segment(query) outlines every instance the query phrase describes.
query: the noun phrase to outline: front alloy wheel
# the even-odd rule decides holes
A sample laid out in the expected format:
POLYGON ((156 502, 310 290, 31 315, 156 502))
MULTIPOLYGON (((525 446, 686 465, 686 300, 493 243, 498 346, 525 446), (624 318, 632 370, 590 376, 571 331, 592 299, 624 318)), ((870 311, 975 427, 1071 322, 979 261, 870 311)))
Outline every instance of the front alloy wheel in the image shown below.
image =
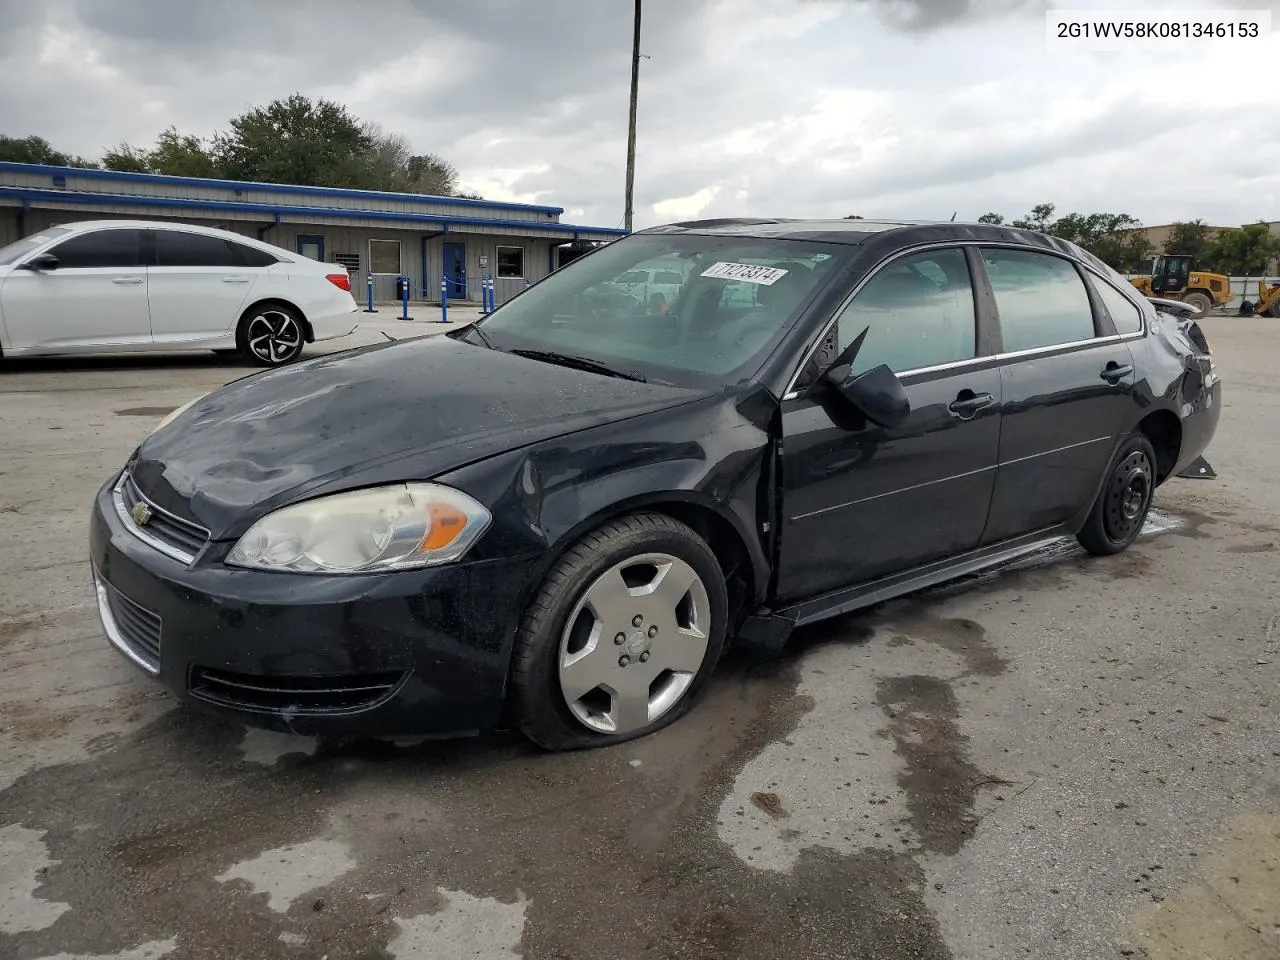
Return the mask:
POLYGON ((661 513, 639 513, 608 522, 570 546, 546 576, 521 625, 512 658, 511 681, 514 718, 525 735, 544 748, 554 750, 601 746, 641 737, 669 725, 690 709, 714 670, 724 645, 728 605, 724 576, 714 552, 689 526, 661 513))

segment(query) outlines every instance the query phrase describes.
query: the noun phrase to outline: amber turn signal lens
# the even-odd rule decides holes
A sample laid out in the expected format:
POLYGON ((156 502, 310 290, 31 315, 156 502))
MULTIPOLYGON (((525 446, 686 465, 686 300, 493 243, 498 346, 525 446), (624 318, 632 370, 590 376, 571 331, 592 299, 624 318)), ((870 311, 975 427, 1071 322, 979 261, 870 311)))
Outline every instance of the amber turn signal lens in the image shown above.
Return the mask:
POLYGON ((429 507, 430 529, 419 547, 420 552, 438 550, 452 543, 467 525, 467 515, 460 510, 448 504, 440 503, 431 503, 429 507))

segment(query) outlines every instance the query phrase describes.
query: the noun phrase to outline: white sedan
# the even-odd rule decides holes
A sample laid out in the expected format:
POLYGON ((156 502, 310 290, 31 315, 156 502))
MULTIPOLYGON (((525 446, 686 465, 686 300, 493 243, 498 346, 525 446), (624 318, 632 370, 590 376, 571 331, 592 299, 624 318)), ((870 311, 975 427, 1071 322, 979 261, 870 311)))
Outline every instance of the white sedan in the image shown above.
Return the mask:
POLYGON ((100 220, 54 226, 0 249, 0 354, 10 357, 113 352, 162 352, 195 350, 240 353, 261 366, 279 366, 298 359, 305 343, 347 336, 357 328, 357 305, 352 296, 347 271, 232 232, 186 224, 150 221, 100 220))

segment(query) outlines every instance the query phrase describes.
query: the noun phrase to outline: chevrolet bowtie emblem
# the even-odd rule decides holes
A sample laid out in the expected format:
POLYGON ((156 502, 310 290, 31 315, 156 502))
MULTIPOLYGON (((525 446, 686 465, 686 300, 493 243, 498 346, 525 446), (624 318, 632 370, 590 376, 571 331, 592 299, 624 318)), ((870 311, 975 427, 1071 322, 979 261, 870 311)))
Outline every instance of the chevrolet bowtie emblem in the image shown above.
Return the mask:
POLYGON ((133 505, 130 511, 130 514, 135 523, 140 526, 146 525, 152 517, 152 512, 147 504, 143 502, 138 502, 133 505))

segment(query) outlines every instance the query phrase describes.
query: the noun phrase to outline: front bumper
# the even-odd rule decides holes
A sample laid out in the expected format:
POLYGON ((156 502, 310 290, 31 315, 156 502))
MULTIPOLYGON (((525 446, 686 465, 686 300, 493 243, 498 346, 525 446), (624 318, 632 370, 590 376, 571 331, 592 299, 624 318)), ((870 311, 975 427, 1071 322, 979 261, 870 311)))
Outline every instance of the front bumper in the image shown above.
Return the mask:
POLYGON ((301 575, 234 569, 220 562, 231 544, 211 543, 189 564, 160 552, 130 531, 112 504, 113 479, 98 491, 90 519, 90 553, 99 608, 107 638, 120 652, 186 702, 263 727, 316 735, 405 736, 460 733, 492 728, 500 719, 510 652, 535 558, 498 563, 452 565, 426 570, 352 576, 301 575))

